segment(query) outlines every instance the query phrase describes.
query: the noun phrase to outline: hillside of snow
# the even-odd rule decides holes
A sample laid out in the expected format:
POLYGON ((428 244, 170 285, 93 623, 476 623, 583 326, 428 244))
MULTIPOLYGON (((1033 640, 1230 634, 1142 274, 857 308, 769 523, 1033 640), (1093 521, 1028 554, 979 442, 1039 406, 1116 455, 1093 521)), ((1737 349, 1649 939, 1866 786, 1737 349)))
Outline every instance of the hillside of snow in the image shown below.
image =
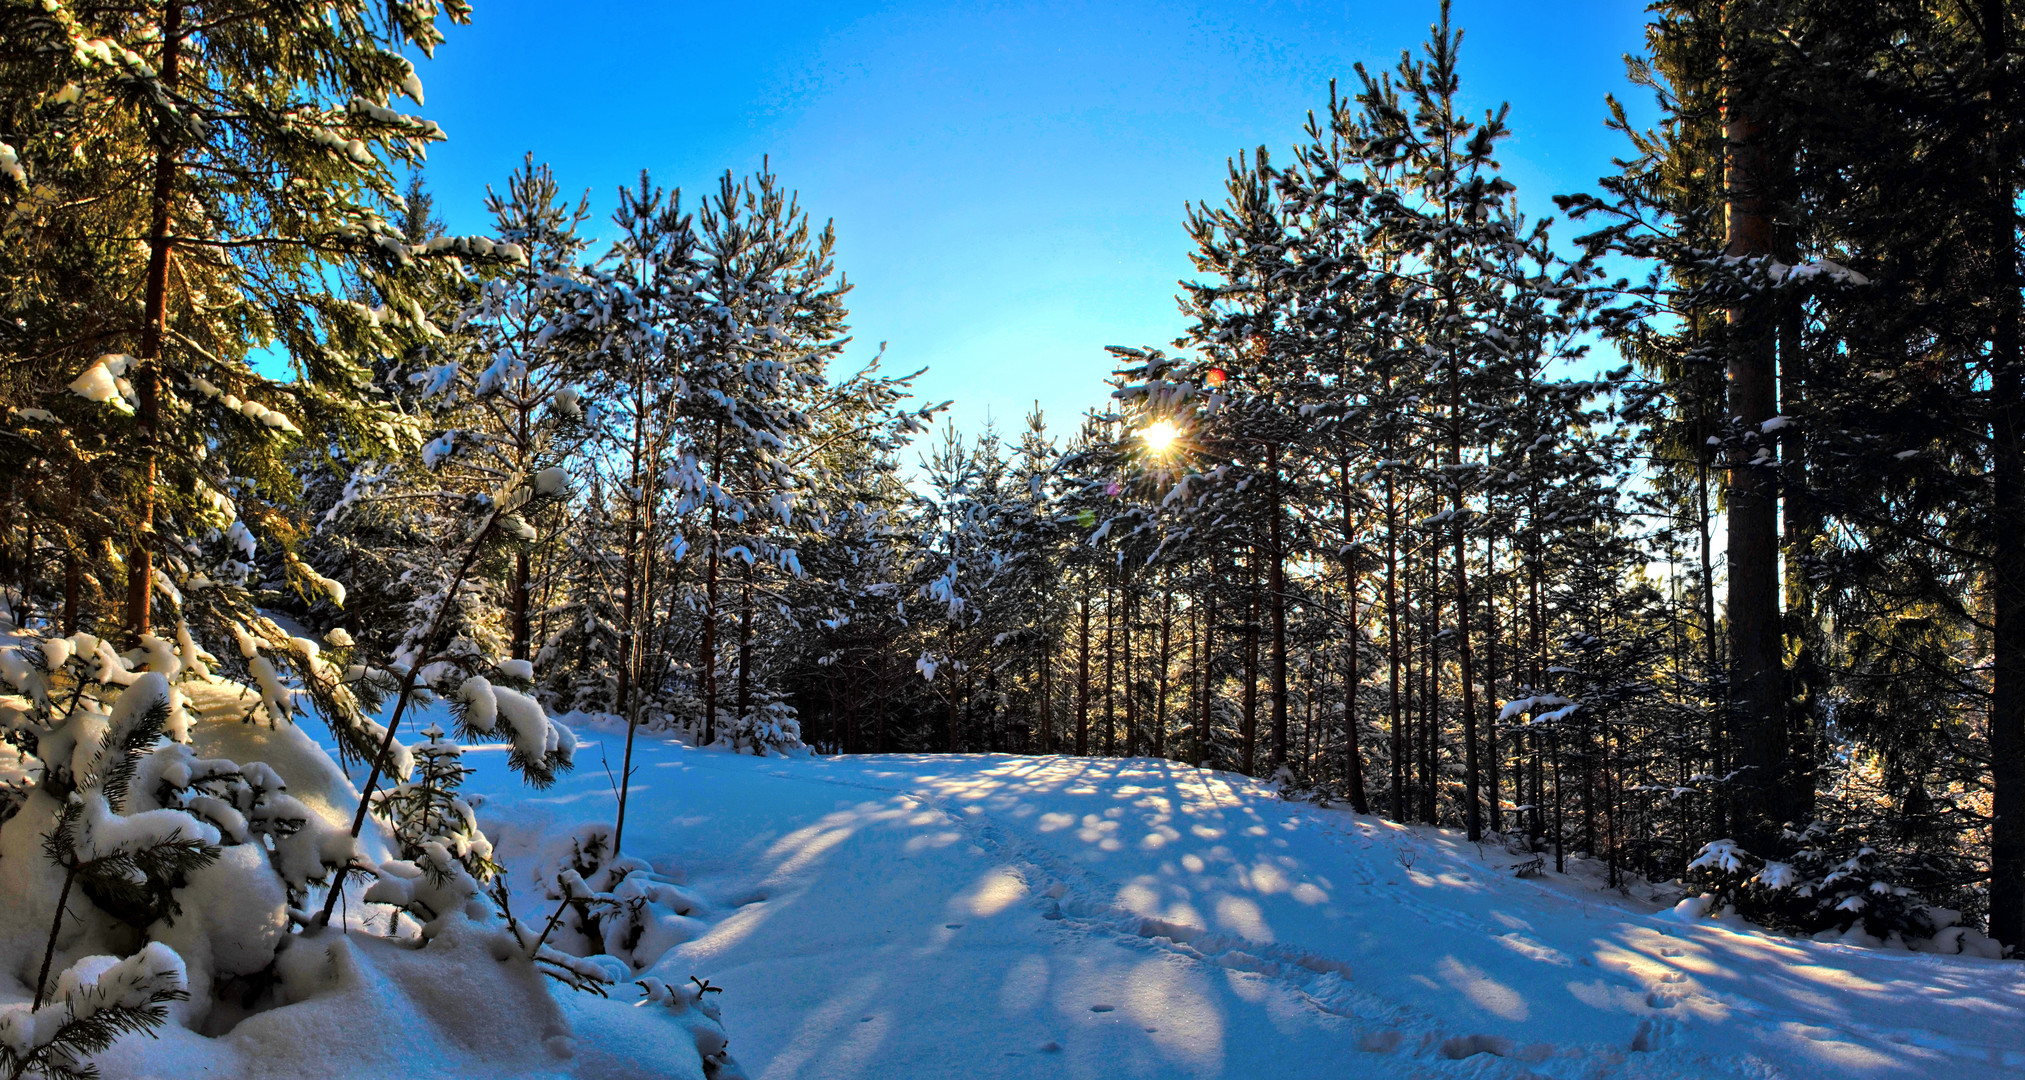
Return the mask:
MULTIPOLYGON (((1998 1077, 2025 1071, 2025 969, 2016 963, 1805 941, 1681 915, 1571 877, 1516 878, 1517 857, 1452 833, 1280 801, 1261 783, 1165 761, 985 756, 741 757, 641 738, 624 848, 703 901, 685 935, 648 973, 676 984, 697 975, 716 985, 732 1052, 752 1078, 1073 1077, 1998 1077)), ((576 771, 545 792, 522 789, 496 747, 471 751, 481 815, 512 875, 516 906, 543 907, 536 867, 553 864, 557 840, 581 824, 610 820, 623 735, 585 729, 576 771)))

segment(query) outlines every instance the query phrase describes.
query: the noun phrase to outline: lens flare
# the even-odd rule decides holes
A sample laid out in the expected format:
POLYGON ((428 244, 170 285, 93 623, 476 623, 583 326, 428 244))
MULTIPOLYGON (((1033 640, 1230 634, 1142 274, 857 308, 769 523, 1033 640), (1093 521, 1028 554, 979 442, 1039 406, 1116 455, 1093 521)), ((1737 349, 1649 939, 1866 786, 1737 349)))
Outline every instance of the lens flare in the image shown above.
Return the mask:
POLYGON ((1140 435, 1148 448, 1155 454, 1165 454, 1178 437, 1179 433, 1170 421, 1160 420, 1151 424, 1141 431, 1140 435))

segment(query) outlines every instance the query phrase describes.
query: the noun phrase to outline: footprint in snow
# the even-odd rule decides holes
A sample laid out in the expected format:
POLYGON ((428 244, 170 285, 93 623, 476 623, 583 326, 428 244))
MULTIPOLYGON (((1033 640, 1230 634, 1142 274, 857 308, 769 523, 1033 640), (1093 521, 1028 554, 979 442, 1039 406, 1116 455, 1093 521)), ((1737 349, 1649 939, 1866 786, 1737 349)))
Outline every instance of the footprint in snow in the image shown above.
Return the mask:
POLYGON ((1457 1036, 1444 1040, 1440 1047, 1441 1056, 1450 1060, 1460 1060, 1478 1054, 1486 1054, 1498 1057, 1512 1057, 1516 1049, 1511 1039, 1499 1036, 1484 1034, 1474 1034, 1466 1036, 1457 1036))
POLYGON ((1390 1053, 1397 1049, 1403 1039, 1402 1032, 1389 1029, 1367 1033, 1359 1039, 1359 1049, 1371 1053, 1390 1053))

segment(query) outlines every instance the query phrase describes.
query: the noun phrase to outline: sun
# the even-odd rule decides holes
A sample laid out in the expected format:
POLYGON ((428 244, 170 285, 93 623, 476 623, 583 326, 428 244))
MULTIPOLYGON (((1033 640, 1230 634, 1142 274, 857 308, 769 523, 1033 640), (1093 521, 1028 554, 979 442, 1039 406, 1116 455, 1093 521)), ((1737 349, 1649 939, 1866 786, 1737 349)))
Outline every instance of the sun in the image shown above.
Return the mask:
POLYGON ((1178 437, 1179 433, 1170 421, 1160 420, 1149 425, 1140 432, 1141 437, 1148 448, 1155 454, 1165 454, 1178 437))

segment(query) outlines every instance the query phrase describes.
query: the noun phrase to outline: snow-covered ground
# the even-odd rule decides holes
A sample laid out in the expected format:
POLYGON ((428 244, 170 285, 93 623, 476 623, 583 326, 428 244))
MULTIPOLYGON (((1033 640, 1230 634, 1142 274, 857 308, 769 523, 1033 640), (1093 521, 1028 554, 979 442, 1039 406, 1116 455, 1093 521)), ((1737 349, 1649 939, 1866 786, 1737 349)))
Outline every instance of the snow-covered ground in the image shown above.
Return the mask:
MULTIPOLYGON (((1254 781, 1159 760, 938 756, 754 759, 640 739, 625 848, 705 899, 702 934, 668 953, 650 973, 676 983, 698 974, 718 986, 732 1052, 755 1080, 1038 1077, 1968 1077, 2025 1075, 2025 968, 2016 963, 1817 943, 1697 920, 1568 879, 1513 877, 1514 855, 1448 833, 1280 801, 1254 781)), ((540 904, 533 868, 571 826, 611 819, 614 793, 600 753, 617 771, 623 738, 585 729, 576 771, 544 793, 523 790, 496 749, 468 753, 483 817, 514 877, 517 903, 540 904)))

